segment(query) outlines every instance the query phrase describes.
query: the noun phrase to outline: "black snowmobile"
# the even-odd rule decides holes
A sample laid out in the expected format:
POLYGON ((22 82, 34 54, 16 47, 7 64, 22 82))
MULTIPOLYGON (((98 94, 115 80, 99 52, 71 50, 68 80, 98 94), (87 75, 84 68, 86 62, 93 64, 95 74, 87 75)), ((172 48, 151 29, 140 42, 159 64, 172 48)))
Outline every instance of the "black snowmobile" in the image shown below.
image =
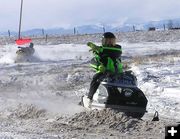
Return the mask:
MULTIPOLYGON (((123 74, 119 75, 113 74, 115 75, 108 75, 107 73, 107 76, 101 80, 101 83, 99 87, 94 95, 93 100, 90 107, 92 109, 97 109, 110 108, 114 109, 118 111, 125 112, 126 115, 131 116, 137 118, 141 118, 145 113, 146 111, 147 101, 148 103, 147 99, 144 94, 137 86, 137 80, 135 76, 133 75, 132 71, 125 71, 123 74)), ((82 104, 83 104, 86 98, 85 97, 87 96, 83 96, 82 100, 82 104)))
MULTIPOLYGON (((126 71, 120 74, 116 74, 106 73, 105 76, 100 79, 100 83, 99 87, 93 97, 93 99, 89 107, 88 108, 92 109, 96 109, 111 108, 121 112, 124 112, 126 115, 131 116, 136 118, 140 118, 145 114, 146 110, 147 103, 148 101, 144 94, 137 86, 137 81, 136 77, 133 73, 132 71, 126 71)), ((81 103, 84 107, 87 99, 87 96, 86 95, 82 97, 81 103)))

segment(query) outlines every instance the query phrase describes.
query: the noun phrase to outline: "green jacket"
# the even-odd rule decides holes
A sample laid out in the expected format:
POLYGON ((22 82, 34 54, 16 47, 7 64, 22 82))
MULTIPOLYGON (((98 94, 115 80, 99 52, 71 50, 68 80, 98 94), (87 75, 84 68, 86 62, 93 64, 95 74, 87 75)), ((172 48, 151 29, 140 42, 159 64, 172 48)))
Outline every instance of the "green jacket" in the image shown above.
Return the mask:
POLYGON ((91 62, 90 66, 94 69, 99 73, 100 72, 104 72, 106 71, 114 73, 122 73, 123 71, 123 66, 120 59, 122 52, 121 46, 120 45, 112 46, 114 47, 108 46, 96 46, 96 45, 92 43, 88 43, 88 46, 91 47, 92 51, 93 51, 94 57, 91 62))

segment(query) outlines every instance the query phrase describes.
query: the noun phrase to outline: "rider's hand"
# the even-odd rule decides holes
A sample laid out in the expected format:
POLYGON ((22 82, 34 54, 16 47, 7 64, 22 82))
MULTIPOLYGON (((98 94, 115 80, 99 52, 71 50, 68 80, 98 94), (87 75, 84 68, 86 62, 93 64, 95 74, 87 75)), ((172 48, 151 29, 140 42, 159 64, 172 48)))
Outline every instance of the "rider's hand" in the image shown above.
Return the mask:
POLYGON ((92 49, 89 51, 98 51, 99 49, 100 48, 91 42, 88 42, 87 45, 92 49))
POLYGON ((93 45, 95 45, 91 42, 88 42, 87 45, 91 47, 93 45))
POLYGON ((105 70, 105 66, 101 64, 98 68, 100 72, 103 72, 104 74, 105 70))

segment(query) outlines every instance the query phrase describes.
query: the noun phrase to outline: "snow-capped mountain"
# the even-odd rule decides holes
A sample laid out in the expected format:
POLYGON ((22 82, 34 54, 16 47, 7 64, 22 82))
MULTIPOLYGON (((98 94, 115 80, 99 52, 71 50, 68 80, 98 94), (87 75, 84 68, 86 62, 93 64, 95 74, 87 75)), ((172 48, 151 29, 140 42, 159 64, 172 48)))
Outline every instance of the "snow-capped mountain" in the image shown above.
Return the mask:
MULTIPOLYGON (((157 21, 153 21, 142 23, 124 23, 123 25, 117 26, 119 25, 114 26, 110 25, 87 25, 77 26, 66 29, 61 27, 57 28, 51 28, 47 29, 39 28, 34 29, 25 31, 22 31, 22 35, 26 35, 30 36, 35 35, 47 35, 45 34, 52 35, 58 35, 77 34, 88 34, 97 33, 101 33, 105 31, 120 32, 127 32, 137 30, 147 30, 151 27, 154 27, 158 29, 164 29, 164 26, 167 30, 167 28, 172 27, 180 27, 180 18, 176 18, 178 19, 170 19, 157 21)), ((8 36, 8 31, 6 32, 0 32, 0 35, 8 36)), ((17 32, 13 31, 10 34, 14 36, 18 34, 17 32)))

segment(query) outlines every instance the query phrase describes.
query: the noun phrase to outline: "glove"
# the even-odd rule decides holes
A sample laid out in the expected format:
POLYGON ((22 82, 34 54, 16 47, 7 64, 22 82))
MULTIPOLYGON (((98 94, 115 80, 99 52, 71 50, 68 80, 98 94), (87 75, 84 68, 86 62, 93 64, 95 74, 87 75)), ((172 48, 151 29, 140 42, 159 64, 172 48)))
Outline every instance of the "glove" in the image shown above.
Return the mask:
POLYGON ((104 65, 101 64, 98 68, 99 71, 103 73, 105 72, 105 68, 104 65))
POLYGON ((96 45, 91 42, 88 42, 87 45, 91 47, 91 46, 96 45))
POLYGON ((99 51, 100 48, 93 43, 92 42, 88 42, 87 45, 92 49, 89 51, 99 51))

